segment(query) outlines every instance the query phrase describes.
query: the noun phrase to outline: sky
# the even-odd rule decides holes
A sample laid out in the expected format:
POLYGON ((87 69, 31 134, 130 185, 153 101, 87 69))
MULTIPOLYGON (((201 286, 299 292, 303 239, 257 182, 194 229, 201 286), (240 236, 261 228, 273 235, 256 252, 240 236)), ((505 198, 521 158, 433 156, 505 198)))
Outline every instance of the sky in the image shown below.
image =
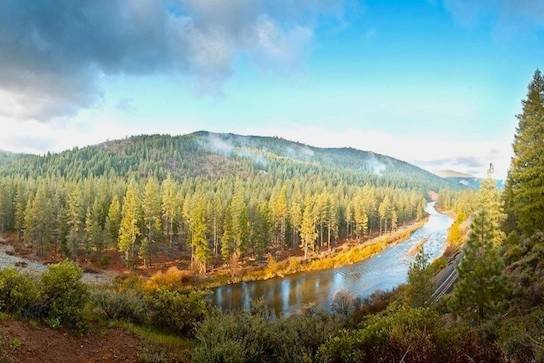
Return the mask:
POLYGON ((181 134, 202 130, 283 137, 321 147, 349 146, 393 156, 431 170, 452 169, 482 177, 491 161, 495 164, 496 177, 505 177, 511 155, 511 146, 522 101, 535 68, 544 67, 544 0, 361 0, 156 0, 37 0, 0 0, 0 150, 43 154, 138 134, 158 133, 181 134))

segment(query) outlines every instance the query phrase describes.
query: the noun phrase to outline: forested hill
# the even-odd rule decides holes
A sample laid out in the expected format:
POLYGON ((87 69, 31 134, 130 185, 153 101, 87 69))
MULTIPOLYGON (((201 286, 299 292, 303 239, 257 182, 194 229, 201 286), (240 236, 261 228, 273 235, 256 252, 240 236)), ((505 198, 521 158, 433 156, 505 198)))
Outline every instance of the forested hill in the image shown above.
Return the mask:
POLYGON ((17 159, 21 158, 25 156, 24 154, 18 154, 0 150, 0 165, 2 165, 10 162, 17 159))
POLYGON ((444 179, 408 163, 383 155, 351 148, 318 148, 275 137, 246 136, 199 131, 194 133, 180 136, 158 135, 146 135, 111 141, 88 147, 71 149, 57 154, 48 154, 44 156, 35 156, 27 155, 15 158, 11 158, 0 156, 0 175, 5 176, 39 177, 48 176, 65 177, 69 179, 78 179, 94 176, 131 176, 142 177, 153 176, 163 179, 169 174, 176 178, 201 176, 206 177, 235 176, 245 177, 256 174, 272 174, 281 178, 326 173, 338 173, 347 178, 362 179, 373 184, 386 184, 398 186, 406 186, 437 190, 452 184, 444 179))

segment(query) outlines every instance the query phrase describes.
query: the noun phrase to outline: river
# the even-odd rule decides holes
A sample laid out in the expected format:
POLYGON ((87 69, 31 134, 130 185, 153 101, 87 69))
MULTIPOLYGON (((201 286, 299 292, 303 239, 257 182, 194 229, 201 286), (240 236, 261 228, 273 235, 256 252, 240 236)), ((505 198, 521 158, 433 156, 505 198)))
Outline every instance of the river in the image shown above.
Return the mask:
POLYGON ((299 312, 306 306, 312 305, 328 311, 335 296, 339 291, 348 291, 355 296, 366 297, 378 290, 390 290, 406 282, 409 267, 414 259, 413 248, 423 241, 424 250, 432 260, 441 256, 445 250, 447 232, 452 223, 452 219, 448 216, 437 212, 433 202, 426 204, 426 211, 429 215, 429 220, 408 239, 392 246, 372 257, 355 264, 338 268, 318 271, 304 272, 284 277, 260 281, 245 282, 219 287, 213 290, 212 299, 213 303, 224 311, 235 310, 249 310, 253 301, 260 300, 279 316, 287 316, 299 312))

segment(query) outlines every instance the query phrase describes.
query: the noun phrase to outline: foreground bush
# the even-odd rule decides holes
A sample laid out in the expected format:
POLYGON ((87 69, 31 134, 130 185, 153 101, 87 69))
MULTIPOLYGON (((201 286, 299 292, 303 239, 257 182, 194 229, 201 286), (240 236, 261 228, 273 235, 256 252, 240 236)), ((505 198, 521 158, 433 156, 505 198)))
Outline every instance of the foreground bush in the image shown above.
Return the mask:
POLYGON ((81 281, 82 271, 77 265, 70 261, 66 261, 58 264, 51 265, 47 271, 43 274, 41 279, 42 301, 45 317, 49 324, 54 327, 61 325, 71 327, 80 327, 83 322, 83 309, 88 299, 89 294, 87 286, 81 281))
POLYGON ((99 318, 106 320, 118 320, 133 323, 144 323, 146 319, 146 309, 144 301, 144 297, 142 293, 135 289, 120 290, 99 288, 100 289, 93 292, 91 300, 95 312, 99 318))
POLYGON ((202 321, 208 309, 205 291, 193 291, 188 293, 163 289, 159 289, 146 293, 144 298, 146 313, 150 324, 156 327, 184 335, 190 334, 197 323, 202 321))
POLYGON ((208 316, 204 322, 199 325, 196 334, 197 344, 193 352, 193 361, 198 362, 300 362, 313 361, 320 345, 339 330, 339 321, 330 315, 318 314, 296 316, 286 319, 271 319, 270 315, 262 312, 252 313, 223 314, 217 312, 208 316))
POLYGON ((361 361, 384 362, 404 361, 409 362, 460 362, 471 361, 494 362, 500 360, 500 356, 494 345, 483 339, 476 329, 461 325, 446 325, 437 312, 429 308, 414 308, 393 306, 387 312, 372 317, 362 329, 354 330, 344 330, 321 346, 319 353, 319 360, 323 362, 357 362, 361 361))
POLYGON ((25 316, 32 316, 37 314, 38 304, 40 293, 38 285, 34 279, 29 275, 20 273, 14 269, 10 268, 0 271, 0 311, 25 316))

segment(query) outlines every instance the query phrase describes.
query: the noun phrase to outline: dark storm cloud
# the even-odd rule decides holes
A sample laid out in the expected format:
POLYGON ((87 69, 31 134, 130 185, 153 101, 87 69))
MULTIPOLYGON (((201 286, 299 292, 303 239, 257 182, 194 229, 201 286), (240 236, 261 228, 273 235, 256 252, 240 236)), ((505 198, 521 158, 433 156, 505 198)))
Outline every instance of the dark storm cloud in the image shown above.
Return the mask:
POLYGON ((213 0, 91 0, 0 0, 0 113, 14 118, 46 120, 61 115, 72 114, 97 102, 101 97, 99 85, 100 77, 119 74, 145 75, 161 72, 171 72, 190 75, 203 89, 215 87, 231 74, 231 64, 239 52, 246 52, 259 62, 289 64, 298 57, 312 36, 316 21, 326 15, 330 18, 341 19, 343 15, 343 2, 339 0, 290 1, 240 0, 225 1, 213 0))

